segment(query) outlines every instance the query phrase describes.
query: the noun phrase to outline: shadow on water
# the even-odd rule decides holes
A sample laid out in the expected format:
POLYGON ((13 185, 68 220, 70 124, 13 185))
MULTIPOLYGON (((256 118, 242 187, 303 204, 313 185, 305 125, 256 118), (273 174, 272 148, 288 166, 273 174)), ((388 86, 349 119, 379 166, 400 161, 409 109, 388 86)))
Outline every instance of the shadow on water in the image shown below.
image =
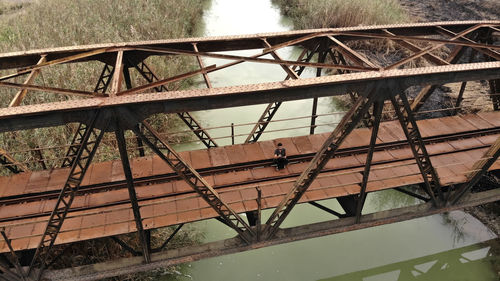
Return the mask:
POLYGON ((497 250, 500 239, 498 238, 481 243, 455 249, 417 258, 368 269, 319 280, 320 281, 397 281, 424 280, 480 280, 485 281, 492 280, 497 280, 498 276, 495 271, 487 267, 497 266, 500 261, 497 250), (483 272, 489 272, 488 276, 483 272))

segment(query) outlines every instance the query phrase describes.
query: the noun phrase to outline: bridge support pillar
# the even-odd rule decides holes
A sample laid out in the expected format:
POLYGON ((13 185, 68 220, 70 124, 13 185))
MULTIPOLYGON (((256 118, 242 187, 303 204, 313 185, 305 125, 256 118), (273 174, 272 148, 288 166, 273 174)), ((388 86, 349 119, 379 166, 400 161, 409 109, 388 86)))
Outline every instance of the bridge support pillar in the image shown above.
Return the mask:
POLYGON ((347 195, 349 196, 338 197, 337 200, 341 206, 347 216, 354 216, 356 215, 357 203, 357 196, 351 195, 347 195))

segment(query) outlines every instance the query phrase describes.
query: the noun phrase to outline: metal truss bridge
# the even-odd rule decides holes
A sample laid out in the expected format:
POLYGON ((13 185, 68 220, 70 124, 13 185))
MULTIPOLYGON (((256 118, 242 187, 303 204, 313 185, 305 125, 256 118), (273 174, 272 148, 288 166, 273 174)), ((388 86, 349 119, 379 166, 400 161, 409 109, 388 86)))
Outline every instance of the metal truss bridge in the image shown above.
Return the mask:
POLYGON ((0 280, 96 280, 226 254, 401 221, 500 200, 498 184, 487 181, 486 173, 498 174, 500 147, 500 21, 476 22, 470 21, 309 30, 239 36, 181 39, 68 47, 0 54, 0 89, 13 97, 0 111, 0 132, 15 143, 17 134, 35 132, 58 126, 75 132, 66 145, 35 147, 16 151, 0 149, 0 164, 6 171, 0 179, 0 280), (242 144, 219 146, 206 127, 189 112, 268 103, 265 110, 256 114, 256 121, 242 144), (52 269, 56 249, 72 243, 108 237, 130 252, 132 256, 66 269, 52 269), (258 141, 270 123, 284 101, 312 99, 312 111, 307 135, 264 141, 258 141), (213 88, 210 73, 248 63, 273 64, 283 71, 284 81, 213 88), (235 238, 182 248, 169 248, 169 242, 184 224, 214 217, 234 231, 235 238), (367 194, 392 188, 421 200, 419 205, 366 214, 363 209, 367 194), (178 152, 169 141, 173 132, 158 130, 158 114, 172 114, 180 118, 204 149, 178 152), (346 112, 333 112, 340 120, 332 132, 315 133, 322 115, 317 113, 318 97, 345 96, 352 101, 346 112), (308 203, 332 214, 333 220, 288 228, 280 227, 296 205, 308 203), (94 82, 82 90, 60 87, 57 69, 98 63, 103 68, 92 78, 76 72, 74 79, 94 82), (168 77, 154 73, 150 59, 190 58, 199 65, 198 69, 168 77), (449 83, 460 83, 456 98, 449 105, 426 111, 422 109, 440 86, 449 83), (272 165, 274 146, 281 141, 287 149, 290 165, 277 172, 272 165), (151 231, 168 226, 177 227, 160 247, 151 247, 151 231), (366 51, 373 46, 393 46, 399 56, 386 61, 366 51), (207 89, 175 89, 176 83, 197 76, 202 77, 207 89), (466 95, 466 85, 472 81, 486 81, 488 91, 466 95), (294 47, 302 50, 296 59, 286 60, 279 55, 280 49, 294 47), (318 201, 336 198, 345 212, 340 213, 324 206, 318 201), (135 234, 141 248, 135 249, 120 239, 119 234, 135 234), (220 65, 205 66, 202 58, 219 58, 230 62, 220 65), (313 69, 317 78, 300 78, 305 69, 313 69), (230 51, 254 50, 255 55, 236 55, 230 51), (264 222, 260 213, 266 208, 273 213, 264 222), (492 188, 480 191, 473 189, 479 182, 492 188), (62 151, 62 157, 46 158, 54 150, 62 151), (472 98, 486 100, 483 104, 466 103, 472 98), (437 118, 423 119, 423 114, 432 114, 437 118), (418 94, 409 96, 411 89, 418 89, 418 94))

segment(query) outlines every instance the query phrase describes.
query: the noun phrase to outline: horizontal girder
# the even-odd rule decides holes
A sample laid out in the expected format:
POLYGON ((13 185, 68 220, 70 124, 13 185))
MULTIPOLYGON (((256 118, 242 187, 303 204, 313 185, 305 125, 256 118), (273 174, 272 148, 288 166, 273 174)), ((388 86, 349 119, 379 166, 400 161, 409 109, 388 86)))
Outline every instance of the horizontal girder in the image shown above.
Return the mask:
POLYGON ((207 89, 200 89, 136 95, 78 100, 0 109, 0 132, 28 129, 61 125, 74 122, 89 122, 91 114, 96 108, 109 109, 133 104, 135 109, 142 114, 142 118, 158 113, 172 113, 222 108, 275 102, 280 101, 287 101, 329 96, 342 95, 348 92, 361 92, 369 86, 374 84, 378 86, 399 84, 404 88, 415 85, 441 84, 477 80, 488 80, 500 78, 500 61, 455 65, 439 66, 411 69, 401 69, 347 74, 258 84, 207 89))
MULTIPOLYGON (((359 36, 343 35, 341 33, 360 32, 368 34, 384 34, 386 29, 397 36, 420 36, 436 33, 436 26, 442 26, 449 30, 456 32, 466 29, 477 24, 485 24, 500 25, 500 21, 462 21, 460 22, 441 22, 404 24, 373 26, 317 29, 270 33, 262 33, 251 35, 223 36, 198 38, 172 39, 151 41, 120 43, 112 43, 65 47, 15 52, 0 55, 0 69, 8 69, 26 67, 36 64, 41 55, 47 55, 48 61, 95 50, 106 50, 90 57, 78 58, 76 62, 83 61, 99 60, 113 65, 116 57, 113 51, 119 48, 129 48, 129 52, 133 52, 143 58, 157 53, 144 51, 133 51, 137 47, 164 47, 182 50, 193 50, 194 42, 200 52, 210 52, 229 51, 247 49, 257 49, 262 47, 262 38, 266 38, 271 45, 278 45, 284 42, 297 39, 306 36, 312 37, 326 33, 335 34, 338 40, 359 40, 359 36)), ((300 41, 296 44, 304 43, 300 41)))

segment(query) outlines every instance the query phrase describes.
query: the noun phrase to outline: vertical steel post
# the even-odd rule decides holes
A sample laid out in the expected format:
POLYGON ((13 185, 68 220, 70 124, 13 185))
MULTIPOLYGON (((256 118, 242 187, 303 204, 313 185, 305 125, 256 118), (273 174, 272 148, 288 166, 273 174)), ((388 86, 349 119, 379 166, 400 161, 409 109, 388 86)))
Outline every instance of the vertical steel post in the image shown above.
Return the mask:
POLYGON ((459 110, 459 108, 463 99, 463 95, 467 84, 467 81, 465 81, 461 83, 461 85, 457 99, 455 105, 455 109, 453 111, 453 115, 457 115, 459 110))
POLYGON ((43 155, 39 146, 36 146, 35 150, 33 151, 36 156, 38 159, 38 163, 41 165, 42 169, 46 170, 47 168, 47 166, 44 160, 44 159, 43 155))
MULTIPOLYGON (((318 99, 316 96, 314 99, 313 97, 312 111, 310 129, 310 134, 313 135, 315 131, 316 125, 317 113, 317 109, 318 99)), ((318 53, 318 63, 324 63, 327 55, 328 53, 327 51, 323 51, 318 53)), ((320 77, 321 76, 322 68, 318 67, 316 73, 316 77, 320 77)))
POLYGON ((131 203, 137 230, 143 251, 144 259, 146 263, 150 263, 151 259, 150 254, 150 249, 149 244, 147 240, 143 226, 140 212, 140 208, 138 204, 136 192, 134 187, 133 178, 130 167, 130 165, 126 148, 126 143, 123 130, 120 123, 116 122, 115 134, 117 139, 120 156, 127 184, 128 191, 131 203))
POLYGON ((232 145, 236 144, 235 143, 234 128, 234 123, 231 123, 231 135, 232 145))
POLYGON ((187 183, 218 213, 223 221, 236 231, 245 242, 251 243, 255 236, 254 232, 244 220, 228 204, 221 200, 220 196, 216 190, 192 167, 166 142, 160 137, 157 131, 152 128, 147 122, 141 122, 142 126, 142 130, 139 129, 138 125, 140 121, 132 110, 124 110, 124 119, 132 129, 136 135, 142 138, 146 145, 164 161, 187 183))
POLYGON ((261 223, 262 225, 261 219, 262 201, 262 192, 260 188, 258 187, 256 188, 257 192, 257 223, 256 221, 257 229, 257 241, 260 241, 261 235, 262 230, 260 229, 262 228, 261 223))
POLYGON ((384 102, 382 101, 376 101, 373 105, 373 113, 374 118, 373 123, 372 132, 370 140, 369 148, 366 159, 365 168, 363 172, 363 176, 362 180, 360 193, 358 197, 357 203, 356 216, 356 223, 359 223, 360 221, 362 210, 365 202, 366 196, 366 190, 368 182, 370 170, 371 170, 371 165, 377 139, 378 132, 381 119, 384 102))
MULTIPOLYGON (((128 65, 125 65, 123 69, 123 75, 127 90, 132 89, 133 86, 132 83, 129 70, 128 65)), ((145 155, 144 146, 142 140, 138 137, 136 135, 136 141, 139 154, 140 157, 144 157, 145 155)))

